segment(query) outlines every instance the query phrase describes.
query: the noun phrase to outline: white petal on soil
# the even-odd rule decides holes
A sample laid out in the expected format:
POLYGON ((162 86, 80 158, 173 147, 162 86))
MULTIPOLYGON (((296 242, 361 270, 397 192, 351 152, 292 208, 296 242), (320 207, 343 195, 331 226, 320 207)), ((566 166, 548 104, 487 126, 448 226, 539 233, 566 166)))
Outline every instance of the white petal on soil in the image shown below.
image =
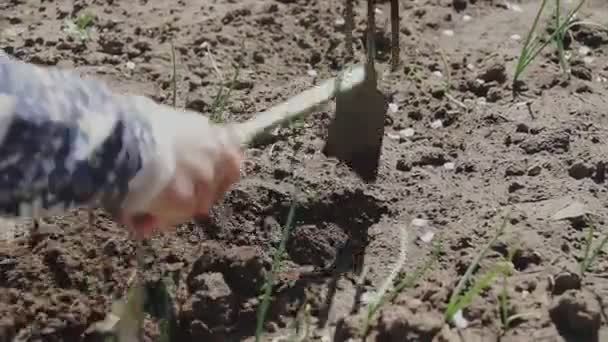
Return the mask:
POLYGON ((443 33, 445 36, 451 37, 454 36, 454 31, 452 30, 447 29, 449 30, 444 30, 443 33))
POLYGON ((515 41, 519 41, 521 38, 521 36, 517 34, 514 34, 510 36, 510 39, 515 41))
POLYGON ((400 131, 399 130, 399 135, 402 137, 407 138, 412 137, 415 133, 415 132, 413 128, 407 128, 400 131))
POLYGON ((416 227, 424 227, 428 225, 428 220, 419 218, 416 218, 412 220, 411 224, 416 227))
POLYGON ((454 315, 452 319, 452 320, 456 327, 460 329, 464 329, 468 327, 468 323, 469 323, 463 315, 462 310, 458 310, 454 315))
POLYGON ((424 242, 425 243, 430 243, 434 237, 435 233, 431 231, 427 231, 422 235, 420 236, 420 240, 424 242))
POLYGON ((433 121, 430 125, 430 127, 434 129, 438 129, 443 127, 443 125, 442 121, 438 119, 438 120, 433 121))
POLYGON ((455 166, 455 163, 451 162, 447 162, 443 165, 444 169, 449 170, 454 170, 455 166))
POLYGON ((395 113, 399 110, 399 106, 397 104, 393 103, 389 103, 388 108, 391 112, 391 113, 395 113))

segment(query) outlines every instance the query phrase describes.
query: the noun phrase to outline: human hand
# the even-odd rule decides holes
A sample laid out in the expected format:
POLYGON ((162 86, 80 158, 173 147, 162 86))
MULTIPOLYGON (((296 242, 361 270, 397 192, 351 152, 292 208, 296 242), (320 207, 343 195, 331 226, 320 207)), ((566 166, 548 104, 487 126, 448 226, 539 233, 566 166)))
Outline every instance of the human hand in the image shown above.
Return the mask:
POLYGON ((148 238, 155 230, 166 230, 195 218, 207 216, 212 205, 221 199, 231 186, 239 180, 240 174, 241 151, 239 146, 231 140, 223 127, 212 123, 201 114, 190 112, 183 113, 154 113, 150 118, 157 143, 151 159, 144 167, 144 171, 133 181, 122 208, 117 215, 117 220, 129 228, 137 239, 148 238))

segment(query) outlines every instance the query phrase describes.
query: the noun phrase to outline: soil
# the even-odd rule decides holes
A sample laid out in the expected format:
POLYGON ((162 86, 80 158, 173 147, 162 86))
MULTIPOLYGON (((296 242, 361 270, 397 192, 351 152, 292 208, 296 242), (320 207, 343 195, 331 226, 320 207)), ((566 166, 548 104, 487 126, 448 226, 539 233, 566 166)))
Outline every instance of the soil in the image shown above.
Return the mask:
MULTIPOLYGON (((279 244, 293 198, 298 199, 294 227, 275 283, 263 341, 289 335, 298 312, 309 312, 310 341, 358 341, 367 301, 382 284, 399 258, 402 234, 409 238, 404 274, 410 274, 429 259, 434 239, 444 244, 433 267, 376 315, 367 341, 608 341, 608 328, 604 302, 608 292, 608 260, 602 252, 584 276, 578 271, 591 219, 599 235, 607 229, 608 197, 606 177, 608 126, 608 33, 592 26, 575 26, 565 40, 572 76, 563 76, 553 43, 540 53, 517 83, 518 97, 513 96, 513 73, 524 40, 541 1, 435 0, 401 0, 400 67, 390 71, 390 1, 378 1, 376 43, 379 86, 389 102, 378 180, 366 184, 347 167, 321 153, 334 108, 331 104, 301 122, 275 130, 266 140, 247 150, 241 181, 215 209, 209 220, 191 223, 149 240, 147 279, 152 283, 168 277, 180 280, 175 295, 180 341, 253 341, 262 285, 279 244), (487 243, 508 213, 507 232, 482 260, 478 277, 515 247, 514 271, 505 284, 511 315, 522 315, 505 330, 499 307, 502 280, 495 281, 463 310, 460 325, 445 321, 444 314, 451 293, 480 249, 487 243)), ((13 57, 33 63, 71 68, 109 82, 119 92, 147 95, 162 103, 171 104, 171 42, 177 52, 178 105, 208 114, 221 82, 207 51, 227 81, 239 63, 243 64, 229 103, 221 117, 225 121, 242 121, 336 73, 347 64, 343 17, 344 1, 300 0, 195 1, 7 0, 0 3, 0 46, 13 57), (63 30, 65 22, 87 13, 95 14, 90 37, 82 42, 63 30)), ((2 229, 5 239, 0 242, 0 341, 95 341, 95 334, 86 329, 104 318, 114 301, 124 296, 135 267, 134 242, 100 210, 89 224, 87 211, 78 211, 44 220, 36 234, 28 234, 31 221, 2 229)), ((602 1, 588 1, 579 17, 604 24, 608 9, 602 1)), ((356 1, 356 55, 362 57, 366 2, 356 1)), ((147 340, 158 340, 157 323, 149 317, 147 340)))

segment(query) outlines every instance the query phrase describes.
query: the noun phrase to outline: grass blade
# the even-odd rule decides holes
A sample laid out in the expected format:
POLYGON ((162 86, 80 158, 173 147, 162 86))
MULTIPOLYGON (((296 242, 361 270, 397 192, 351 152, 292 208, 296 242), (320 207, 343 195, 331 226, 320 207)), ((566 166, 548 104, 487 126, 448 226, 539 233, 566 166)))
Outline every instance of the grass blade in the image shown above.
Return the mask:
POLYGON ((263 298, 257 313, 257 319, 255 337, 255 341, 259 342, 262 335, 267 311, 269 307, 272 294, 272 290, 276 273, 280 270, 282 258, 286 248, 286 244, 291 232, 293 226, 295 214, 296 206, 297 203, 295 198, 290 208, 290 209, 285 227, 283 231, 282 238, 279 247, 274 256, 271 271, 268 273, 266 281, 263 287, 263 298))
POLYGON ((508 214, 503 220, 503 221, 496 233, 492 238, 482 249, 477 255, 462 277, 451 295, 446 313, 446 320, 452 320, 453 316, 458 310, 454 310, 460 300, 460 294, 472 276, 473 273, 479 264, 481 260, 487 253, 491 247, 498 239, 503 233, 508 223, 508 214))

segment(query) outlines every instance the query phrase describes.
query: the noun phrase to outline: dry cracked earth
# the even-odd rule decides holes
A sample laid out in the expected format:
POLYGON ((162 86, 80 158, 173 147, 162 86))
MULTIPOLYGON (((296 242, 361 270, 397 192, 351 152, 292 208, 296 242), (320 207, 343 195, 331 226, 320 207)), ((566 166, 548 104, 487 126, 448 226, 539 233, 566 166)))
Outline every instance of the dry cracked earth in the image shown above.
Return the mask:
MULTIPOLYGON (((524 40, 541 1, 465 0, 401 0, 400 67, 390 71, 390 1, 378 1, 376 41, 380 88, 390 102, 378 181, 364 184, 350 169, 321 153, 334 108, 330 105, 303 121, 279 129, 247 151, 241 181, 215 209, 209 221, 191 223, 149 241, 146 277, 152 285, 166 278, 178 280, 174 295, 178 341, 252 341, 265 278, 279 244, 292 200, 298 200, 294 225, 274 287, 263 340, 276 341, 289 334, 298 312, 308 312, 309 341, 358 341, 367 301, 381 285, 399 259, 402 234, 409 239, 403 275, 410 274, 428 259, 434 241, 442 240, 442 248, 432 268, 377 313, 367 341, 608 341, 608 328, 604 302, 608 293, 608 261, 602 252, 583 276, 579 270, 590 225, 595 227, 596 245, 607 228, 608 202, 606 167, 608 160, 608 33, 597 26, 575 25, 564 40, 571 70, 569 77, 562 74, 554 45, 550 43, 522 75, 517 98, 513 96, 513 73, 524 40), (477 278, 514 248, 513 271, 506 283, 496 280, 465 308, 458 325, 443 318, 451 294, 471 262, 508 213, 507 231, 480 262, 477 278), (501 317, 499 294, 506 289, 512 323, 506 330, 501 317)), ((120 92, 149 95, 161 103, 172 103, 171 42, 177 54, 177 105, 208 115, 222 78, 230 80, 239 62, 242 66, 221 121, 242 121, 336 73, 345 66, 344 1, 298 0, 163 1, 157 0, 3 0, 0 4, 0 48, 15 58, 37 64, 79 69, 83 76, 99 77, 120 92), (92 13, 88 36, 82 39, 66 29, 66 23, 92 13)), ((78 211, 44 220, 37 235, 26 234, 31 222, 23 222, 0 243, 0 341, 96 341, 99 337, 89 327, 104 318, 113 301, 123 297, 135 266, 133 241, 102 212, 96 212, 91 226, 86 211, 78 211)), ((588 1, 578 17, 606 25, 608 6, 601 1, 588 1)), ((355 51, 362 56, 366 3, 355 1, 355 51)), ((147 321, 146 340, 158 341, 158 326, 152 317, 147 321)))

